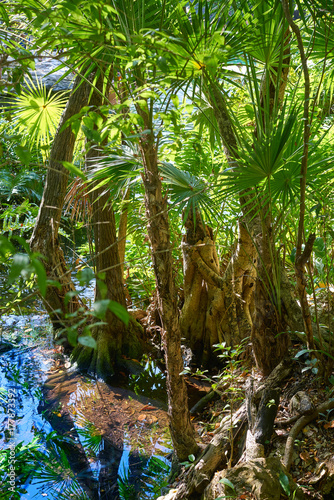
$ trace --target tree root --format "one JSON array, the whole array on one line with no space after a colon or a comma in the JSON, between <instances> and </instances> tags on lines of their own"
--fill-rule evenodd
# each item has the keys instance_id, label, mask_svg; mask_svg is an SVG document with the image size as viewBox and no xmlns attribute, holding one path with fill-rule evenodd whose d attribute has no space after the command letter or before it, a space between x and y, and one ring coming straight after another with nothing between
<instances>
[{"instance_id":1,"label":"tree root","mask_svg":"<svg viewBox=\"0 0 334 500\"><path fill-rule=\"evenodd\" d=\"M293 450L294 441L303 428L313 420L317 418L319 414L326 411L334 408L334 400L329 400L324 403L320 404L311 414L300 417L292 428L289 434L286 444L284 456L282 462L285 467L289 471L292 462Z\"/></svg>"},{"instance_id":2,"label":"tree root","mask_svg":"<svg viewBox=\"0 0 334 500\"><path fill-rule=\"evenodd\" d=\"M230 414L222 420L219 428L210 443L192 466L185 473L176 491L173 492L172 496L166 498L173 498L173 500L198 500L211 480L215 472L227 466L227 458L231 452L231 428L233 431L233 447L234 451L233 464L236 463L242 454L246 437L247 421L247 414L246 405L244 402L241 407L232 415L232 423ZM284 359L280 363L254 392L253 399L255 403L259 404L265 392L279 387L281 383L290 373L292 369L291 359Z\"/></svg>"}]
</instances>

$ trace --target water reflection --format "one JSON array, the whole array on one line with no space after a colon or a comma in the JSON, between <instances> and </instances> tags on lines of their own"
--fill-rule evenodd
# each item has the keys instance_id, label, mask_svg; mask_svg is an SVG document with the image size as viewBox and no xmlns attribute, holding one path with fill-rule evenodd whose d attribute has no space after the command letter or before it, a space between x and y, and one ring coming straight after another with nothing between
<instances>
[{"instance_id":1,"label":"water reflection","mask_svg":"<svg viewBox=\"0 0 334 500\"><path fill-rule=\"evenodd\" d=\"M143 397L150 390L150 396L164 398L164 376L148 359L144 364L146 376L131 378L134 392L121 388L114 388L75 374L67 374L65 369L61 367L54 371L61 356L59 349L53 345L51 328L45 328L46 316L36 315L30 317L15 316L4 318L3 325L4 337L14 345L11 350L0 355L0 489L5 492L1 498L14 498L8 491L5 473L8 467L8 448L10 440L8 433L8 390L14 387L16 392L15 409L15 442L18 462L16 487L21 499L66 498L78 499L149 500L159 496L164 485L171 465L168 459L171 448L166 422L156 416L162 411L158 402Z\"/></svg>"}]
</instances>

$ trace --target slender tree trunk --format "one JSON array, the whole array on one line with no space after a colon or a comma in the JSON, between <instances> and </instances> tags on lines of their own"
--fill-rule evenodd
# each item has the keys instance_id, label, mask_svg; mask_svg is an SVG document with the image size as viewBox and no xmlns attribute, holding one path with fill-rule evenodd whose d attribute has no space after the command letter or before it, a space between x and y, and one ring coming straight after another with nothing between
<instances>
[{"instance_id":1,"label":"slender tree trunk","mask_svg":"<svg viewBox=\"0 0 334 500\"><path fill-rule=\"evenodd\" d=\"M123 198L123 202L120 217L118 232L118 247L121 269L121 274L124 280L124 266L125 262L126 244L127 229L128 217L128 204L130 197L130 188L127 188Z\"/></svg>"},{"instance_id":2,"label":"slender tree trunk","mask_svg":"<svg viewBox=\"0 0 334 500\"><path fill-rule=\"evenodd\" d=\"M60 283L61 288L52 285L48 286L45 301L45 305L54 326L58 328L68 324L69 320L65 320L66 313L73 313L83 306L76 296L71 297L68 303L65 299L66 293L75 291L70 272L67 268L62 250L60 246L58 234L62 211L67 188L69 172L60 162L65 161L71 162L76 138L70 127L61 132L61 129L68 119L79 112L83 106L87 104L89 91L85 82L78 88L81 77L77 77L74 83L74 87L64 111L52 145L44 190L36 222L30 242L30 247L32 251L41 253L45 258L44 264L46 269L48 279Z\"/></svg>"},{"instance_id":3,"label":"slender tree trunk","mask_svg":"<svg viewBox=\"0 0 334 500\"><path fill-rule=\"evenodd\" d=\"M126 304L121 265L119 257L119 242L117 238L115 217L109 192L105 187L95 188L94 182L89 194L92 210L92 219L95 247L94 263L97 280L95 299L97 301L107 299L118 303L126 309ZM131 357L137 357L142 354L143 350L140 339L141 329L140 325L131 319L128 326L108 309L103 324L96 325L93 335L97 343L96 350L78 345L73 354L73 358L77 361L78 365L92 374L105 379L113 375L115 365L120 363L121 354L125 354ZM86 157L86 165L89 170L98 162L103 153L103 145L92 143ZM100 92L94 90L89 103L98 110L103 103L102 93L103 81L101 75L96 84L97 88Z\"/></svg>"},{"instance_id":4,"label":"slender tree trunk","mask_svg":"<svg viewBox=\"0 0 334 500\"><path fill-rule=\"evenodd\" d=\"M244 215L243 220L248 236L244 239L250 243L247 247L248 262L239 253L242 263L237 263L237 267L244 268L244 274L254 278L254 266L256 266L256 273L254 301L255 306L252 319L252 330L251 335L254 355L259 369L267 375L274 368L287 353L289 338L286 332L286 324L283 319L280 292L277 280L279 275L278 265L272 231L270 206L262 207L259 197L254 203L255 193L248 192L240 194L240 202ZM284 43L282 47L281 62L269 75L265 73L260 96L260 111L263 115L263 127L266 122L264 115L266 108L269 113L269 118L282 102L286 86L290 60L290 51L289 46L290 36L288 28L283 36ZM238 145L234 128L229 116L224 97L220 89L213 81L207 89L208 96L213 107L218 124L227 159L232 168L238 160ZM231 310L235 309L236 297L241 295L234 288L230 287L230 295L233 300ZM246 309L245 313L248 317L250 311ZM259 134L255 128L255 138ZM269 78L269 86L265 81ZM255 251L249 249L255 246ZM268 100L268 107L264 105ZM268 214L264 213L269 210Z\"/></svg>"},{"instance_id":5,"label":"slender tree trunk","mask_svg":"<svg viewBox=\"0 0 334 500\"><path fill-rule=\"evenodd\" d=\"M197 454L198 446L196 442L188 408L187 390L184 379L180 374L183 370L183 363L181 349L181 334L179 322L179 317L173 271L167 200L162 194L160 176L158 171L157 152L153 132L142 137L140 141L140 146L144 168L143 178L145 193L145 204L148 223L148 235L150 240L153 264L156 282L158 305L163 331L162 337L167 371L168 413L173 444L179 460L185 460L191 454ZM149 114L140 109L144 122L145 129L153 129L149 119Z\"/></svg>"},{"instance_id":6,"label":"slender tree trunk","mask_svg":"<svg viewBox=\"0 0 334 500\"><path fill-rule=\"evenodd\" d=\"M311 128L309 108L310 102L310 81L307 60L301 35L299 28L294 22L290 13L290 9L289 2L282 0L282 4L285 16L292 30L296 36L302 64L304 76L304 88L305 92L304 99L304 111L303 115L304 123L303 150L303 154L301 162L300 179L300 204L298 228L296 247L295 269L296 271L297 287L299 295L307 341L307 348L313 350L315 347L314 342L312 325L306 290L306 280L304 270L307 261L311 254L313 245L315 238L315 234L310 234L308 241L306 245L307 251L302 253L302 249L304 230L307 171L309 143Z\"/></svg>"}]
</instances>

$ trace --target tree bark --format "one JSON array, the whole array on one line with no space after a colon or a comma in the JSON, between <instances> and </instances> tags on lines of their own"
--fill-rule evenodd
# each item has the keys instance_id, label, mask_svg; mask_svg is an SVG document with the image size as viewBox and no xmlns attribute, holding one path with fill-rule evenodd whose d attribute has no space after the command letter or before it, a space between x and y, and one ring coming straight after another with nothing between
<instances>
[{"instance_id":1,"label":"tree bark","mask_svg":"<svg viewBox=\"0 0 334 500\"><path fill-rule=\"evenodd\" d=\"M173 271L172 252L170 240L167 199L162 196L161 181L158 169L157 151L153 133L142 135L140 142L140 147L144 169L143 180L145 192L145 206L148 223L147 227L151 248L153 265L157 289L157 298L162 327L162 336L167 373L168 409L170 428L173 444L179 460L186 460L190 454L196 454L199 448L196 442L188 408L187 390L183 376L179 374L183 371L183 363L181 349L181 332L179 322L179 317ZM152 130L149 113L139 108L137 112L142 116L145 130Z\"/></svg>"},{"instance_id":2,"label":"tree bark","mask_svg":"<svg viewBox=\"0 0 334 500\"><path fill-rule=\"evenodd\" d=\"M210 482L215 472L227 466L226 454L230 451L230 438L229 440L231 425L229 414L222 421L219 428L210 443L190 468L186 471L179 484L176 492L169 497L170 500L197 500L201 498L205 489ZM281 361L267 378L257 386L253 394L253 400L257 402L265 401L272 390L280 386L283 380L290 375L292 368L291 360L287 358ZM233 427L234 445L235 454L233 462L235 464L241 456L246 439L247 423L247 409L245 401L238 410L234 413L232 427ZM165 497L160 497L160 500L165 500ZM275 404L275 412L277 407ZM263 435L261 432L261 440Z\"/></svg>"},{"instance_id":3,"label":"tree bark","mask_svg":"<svg viewBox=\"0 0 334 500\"><path fill-rule=\"evenodd\" d=\"M116 233L116 222L109 190L104 187L97 188L97 183L93 182L89 194L92 211L92 219L95 247L94 263L97 282L95 297L96 301L107 299L118 303L126 309L125 291L123 282L122 269L119 257L119 243ZM131 318L127 327L109 308L103 323L96 326L93 333L97 343L96 349L78 345L73 353L73 357L81 368L86 370L93 375L105 379L111 377L114 373L115 364L120 364L121 353L134 358L143 354L143 347L140 340L140 336L142 332L141 325ZM103 145L92 143L86 155L86 165L89 171L98 162L103 153ZM102 92L103 88L103 77L101 76L96 83L97 90L93 91L90 103L98 111L103 102Z\"/></svg>"},{"instance_id":4,"label":"tree bark","mask_svg":"<svg viewBox=\"0 0 334 500\"><path fill-rule=\"evenodd\" d=\"M70 320L66 318L66 314L76 312L82 305L77 296L72 296L68 302L64 299L67 293L75 291L70 272L66 265L63 252L60 246L58 234L63 206L67 188L69 171L62 165L62 161L72 162L73 153L76 137L69 127L62 131L61 130L66 121L79 112L88 102L89 90L86 82L78 87L81 79L78 75L74 83L74 87L62 116L52 145L44 190L36 222L30 242L31 251L41 253L45 258L44 263L48 279L60 283L61 288L52 285L48 286L44 302L54 327L60 328L69 324Z\"/></svg>"},{"instance_id":5,"label":"tree bark","mask_svg":"<svg viewBox=\"0 0 334 500\"><path fill-rule=\"evenodd\" d=\"M245 281L252 276L246 271L252 258L248 252L253 252L253 244L247 248L248 238L240 232L237 246L225 273L221 276L220 267L211 229L203 225L199 212L197 212L195 222L191 213L185 224L187 232L183 239L182 249L183 253L184 291L185 301L181 312L180 323L182 334L185 338L194 355L196 362L205 367L211 365L217 361L214 352L214 344L225 342L229 345L237 345L248 335L251 323L250 315L251 299L251 293L254 279L247 285Z\"/></svg>"},{"instance_id":6,"label":"tree bark","mask_svg":"<svg viewBox=\"0 0 334 500\"><path fill-rule=\"evenodd\" d=\"M308 349L314 349L314 343L312 325L306 291L306 281L304 273L304 267L306 263L305 250L302 255L302 246L305 227L304 228L306 197L306 188L307 174L309 143L311 131L310 113L309 111L311 90L310 87L310 79L307 61L307 57L305 53L303 42L299 28L293 20L291 16L289 2L282 0L282 5L285 16L292 30L296 36L301 59L304 77L304 110L303 117L304 123L303 146L303 155L301 160L300 179L300 204L296 250L295 266L297 283L297 289L298 289L307 341L307 345ZM315 236L311 234L307 243L309 255L310 257Z\"/></svg>"},{"instance_id":7,"label":"tree bark","mask_svg":"<svg viewBox=\"0 0 334 500\"><path fill-rule=\"evenodd\" d=\"M240 202L243 213L243 222L246 226L246 232L250 241L248 253L249 257L240 267L245 267L245 275L249 274L254 284L254 269L256 265L256 273L254 301L254 311L252 315L252 329L251 336L256 363L258 367L264 374L268 374L280 361L287 353L289 341L283 314L279 286L279 265L273 240L271 218L271 207L266 203L263 208L261 199L253 192L240 192ZM264 104L265 100L269 100L269 118L278 109L283 99L288 74L290 58L290 50L289 46L290 34L288 28L282 36L282 48L281 61L276 68L272 68L265 73L260 95L259 111L263 117L263 127L266 122L264 114L266 108ZM234 127L229 115L224 96L216 82L211 82L207 89L207 93L215 114L227 159L231 167L235 166L238 160L238 142ZM227 292L231 297L231 310L235 310L237 302L234 298L239 295L231 286ZM266 78L270 79L268 87L266 83ZM254 134L257 138L258 132L255 128ZM232 321L238 316L235 312ZM255 251L249 249L255 245ZM249 317L249 309L245 312ZM256 252L257 259L253 258Z\"/></svg>"}]
</instances>

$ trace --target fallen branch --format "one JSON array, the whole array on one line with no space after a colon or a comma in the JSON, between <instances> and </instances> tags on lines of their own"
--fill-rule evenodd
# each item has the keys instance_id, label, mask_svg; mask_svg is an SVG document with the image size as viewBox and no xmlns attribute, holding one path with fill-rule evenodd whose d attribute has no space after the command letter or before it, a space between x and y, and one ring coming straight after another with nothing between
<instances>
[{"instance_id":1,"label":"fallen branch","mask_svg":"<svg viewBox=\"0 0 334 500\"><path fill-rule=\"evenodd\" d=\"M315 408L315 409L311 414L300 417L292 428L289 434L286 444L284 456L282 462L288 471L291 466L293 452L293 448L294 442L298 435L305 426L318 417L319 414L326 411L334 408L334 398L322 404Z\"/></svg>"}]
</instances>

